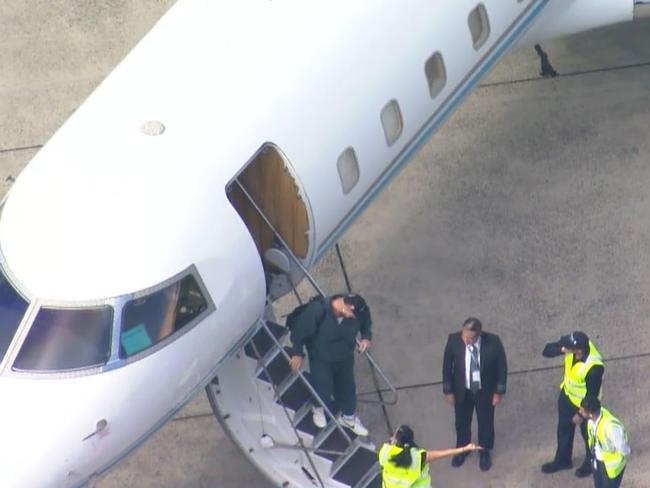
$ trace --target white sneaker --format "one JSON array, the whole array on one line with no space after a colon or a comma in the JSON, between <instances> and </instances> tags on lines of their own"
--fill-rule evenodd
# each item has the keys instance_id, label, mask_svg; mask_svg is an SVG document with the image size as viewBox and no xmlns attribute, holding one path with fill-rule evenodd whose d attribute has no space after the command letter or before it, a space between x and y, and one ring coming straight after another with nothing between
<instances>
[{"instance_id":1,"label":"white sneaker","mask_svg":"<svg viewBox=\"0 0 650 488\"><path fill-rule=\"evenodd\" d=\"M316 426L321 429L325 427L327 423L325 415L324 408L320 407L312 407L312 418L313 422Z\"/></svg>"},{"instance_id":2,"label":"white sneaker","mask_svg":"<svg viewBox=\"0 0 650 488\"><path fill-rule=\"evenodd\" d=\"M351 429L357 436L366 437L369 433L368 429L362 424L359 417L355 415L350 417L344 415L339 416L339 422L345 427Z\"/></svg>"}]
</instances>

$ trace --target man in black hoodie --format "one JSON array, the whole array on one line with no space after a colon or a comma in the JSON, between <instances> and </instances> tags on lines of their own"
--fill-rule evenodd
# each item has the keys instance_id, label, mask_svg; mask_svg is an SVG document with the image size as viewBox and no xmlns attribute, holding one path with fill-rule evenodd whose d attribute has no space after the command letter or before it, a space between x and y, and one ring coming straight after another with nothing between
<instances>
[{"instance_id":1,"label":"man in black hoodie","mask_svg":"<svg viewBox=\"0 0 650 488\"><path fill-rule=\"evenodd\" d=\"M354 374L354 352L356 347L362 353L370 347L371 333L371 318L370 311L364 299L358 294L346 294L313 301L300 313L295 326L291 331L290 338L293 345L290 352L290 367L295 371L301 367L304 356L303 346L306 346L309 357L311 377L316 391L332 412L341 411L340 423L360 436L365 436L369 433L356 414L356 388ZM313 407L313 421L317 427L324 428L327 422L323 407Z\"/></svg>"}]
</instances>

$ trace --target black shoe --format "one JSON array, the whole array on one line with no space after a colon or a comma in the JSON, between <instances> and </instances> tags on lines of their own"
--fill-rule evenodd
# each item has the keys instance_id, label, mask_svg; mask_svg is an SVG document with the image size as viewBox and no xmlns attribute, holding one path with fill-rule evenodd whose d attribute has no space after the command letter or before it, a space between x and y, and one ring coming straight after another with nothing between
<instances>
[{"instance_id":1,"label":"black shoe","mask_svg":"<svg viewBox=\"0 0 650 488\"><path fill-rule=\"evenodd\" d=\"M468 454L469 453L462 453L460 454L454 455L452 458L451 465L454 467L460 467L464 462Z\"/></svg>"},{"instance_id":2,"label":"black shoe","mask_svg":"<svg viewBox=\"0 0 650 488\"><path fill-rule=\"evenodd\" d=\"M479 465L481 470L484 471L488 471L491 467L492 464L491 459L490 452L487 450L482 450L479 454L480 458Z\"/></svg>"},{"instance_id":3,"label":"black shoe","mask_svg":"<svg viewBox=\"0 0 650 488\"><path fill-rule=\"evenodd\" d=\"M582 464L575 472L575 476L579 478L583 478L591 475L592 473L592 466L591 461L589 458L585 458L584 462Z\"/></svg>"},{"instance_id":4,"label":"black shoe","mask_svg":"<svg viewBox=\"0 0 650 488\"><path fill-rule=\"evenodd\" d=\"M556 461L553 461L543 464L541 468L542 472L546 474L550 474L559 471L559 470L570 469L572 468L572 462L566 463L560 463Z\"/></svg>"}]
</instances>

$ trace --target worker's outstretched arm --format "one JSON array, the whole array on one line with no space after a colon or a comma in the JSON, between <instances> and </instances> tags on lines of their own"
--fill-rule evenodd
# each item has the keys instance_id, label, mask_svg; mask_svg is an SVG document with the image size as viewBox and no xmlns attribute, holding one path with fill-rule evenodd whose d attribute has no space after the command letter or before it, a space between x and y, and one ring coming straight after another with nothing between
<instances>
[{"instance_id":1,"label":"worker's outstretched arm","mask_svg":"<svg viewBox=\"0 0 650 488\"><path fill-rule=\"evenodd\" d=\"M483 449L482 447L478 446L473 443L470 443L465 446L457 448L438 450L427 450L426 455L426 461L427 463L437 459L445 457L473 451Z\"/></svg>"}]
</instances>

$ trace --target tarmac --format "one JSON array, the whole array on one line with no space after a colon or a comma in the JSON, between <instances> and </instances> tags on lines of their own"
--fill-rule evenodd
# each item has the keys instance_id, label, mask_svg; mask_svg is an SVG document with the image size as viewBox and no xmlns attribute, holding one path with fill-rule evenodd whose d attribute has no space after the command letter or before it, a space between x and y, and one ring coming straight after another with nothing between
<instances>
[{"instance_id":1,"label":"tarmac","mask_svg":"<svg viewBox=\"0 0 650 488\"><path fill-rule=\"evenodd\" d=\"M476 455L456 470L447 459L434 462L432 470L435 487L591 487L590 479L577 480L571 470L543 476L539 466L553 457L555 446L557 388L562 376L560 359L542 358L543 345L574 329L587 331L605 357L604 403L627 425L633 451L625 475L625 487L650 487L650 398L647 372L650 365L650 334L646 333L650 307L650 163L650 21L611 27L542 45L559 77L541 79L538 54L530 47L510 53L357 221L339 243L351 285L368 299L374 318L373 354L399 391L399 403L393 407L362 406L361 413L377 443L387 440L389 429L403 422L411 425L421 446L442 449L454 445L453 409L444 403L440 384L443 351L447 335L458 330L467 316L479 316L487 330L501 335L509 361L508 394L496 414L496 441L491 472L480 472ZM169 7L171 0L121 0L98 2L59 0L6 0L0 4L0 193L4 194L22 168L93 89ZM223 434L202 393L145 444L94 484L99 488L229 488L269 486ZM315 277L328 292L337 292L346 286L336 254L333 250L316 268ZM358 362L359 392L374 395L376 389L363 361ZM581 439L576 435L574 465L582 461Z\"/></svg>"}]
</instances>

